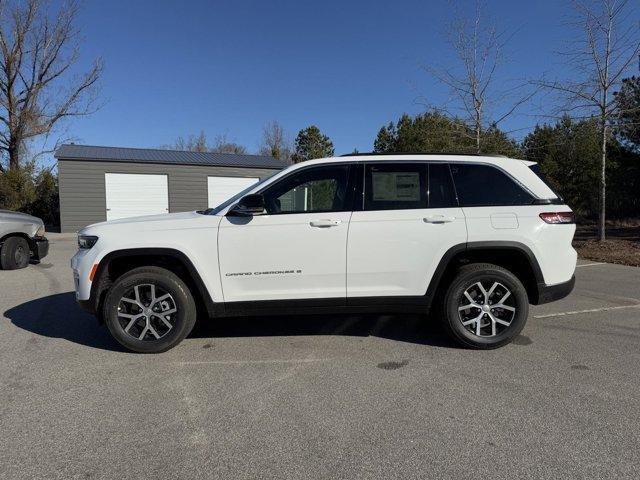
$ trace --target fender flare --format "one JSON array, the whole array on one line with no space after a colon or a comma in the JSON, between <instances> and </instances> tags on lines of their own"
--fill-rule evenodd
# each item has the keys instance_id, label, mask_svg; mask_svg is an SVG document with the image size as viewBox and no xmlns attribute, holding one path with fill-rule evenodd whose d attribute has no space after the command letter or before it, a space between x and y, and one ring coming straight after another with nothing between
<instances>
[{"instance_id":1,"label":"fender flare","mask_svg":"<svg viewBox=\"0 0 640 480\"><path fill-rule=\"evenodd\" d=\"M479 241L475 242L468 242L455 245L448 249L442 257L438 265L435 270L425 294L425 301L428 307L431 307L436 292L446 271L454 257L459 254L466 252L471 252L479 250L508 250L520 252L525 255L533 272L537 293L538 296L540 287L545 285L543 274L538 261L536 257L529 247L523 243L511 241ZM535 304L539 299L533 298L530 300Z\"/></svg>"},{"instance_id":2,"label":"fender flare","mask_svg":"<svg viewBox=\"0 0 640 480\"><path fill-rule=\"evenodd\" d=\"M199 295L203 302L209 316L212 317L221 314L222 304L214 302L198 271L187 255L178 250L170 248L153 248L131 248L111 251L100 260L97 267L91 287L90 299L88 302L93 312L99 316L99 303L106 287L105 282L104 274L108 266L114 259L133 256L166 256L174 258L183 265L196 288Z\"/></svg>"}]
</instances>

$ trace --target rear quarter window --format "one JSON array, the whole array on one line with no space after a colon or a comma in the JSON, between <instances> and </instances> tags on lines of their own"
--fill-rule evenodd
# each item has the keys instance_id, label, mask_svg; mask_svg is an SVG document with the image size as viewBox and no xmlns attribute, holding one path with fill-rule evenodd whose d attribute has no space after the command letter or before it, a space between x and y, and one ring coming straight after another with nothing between
<instances>
[{"instance_id":1,"label":"rear quarter window","mask_svg":"<svg viewBox=\"0 0 640 480\"><path fill-rule=\"evenodd\" d=\"M472 164L451 164L451 170L460 206L464 207L485 206L503 206L530 205L536 201L534 197L504 172L492 166Z\"/></svg>"}]
</instances>

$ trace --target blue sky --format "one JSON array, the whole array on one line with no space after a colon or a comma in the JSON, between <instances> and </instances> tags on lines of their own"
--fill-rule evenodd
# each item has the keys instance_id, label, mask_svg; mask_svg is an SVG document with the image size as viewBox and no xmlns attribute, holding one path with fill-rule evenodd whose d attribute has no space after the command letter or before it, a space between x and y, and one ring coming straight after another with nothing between
<instances>
[{"instance_id":1,"label":"blue sky","mask_svg":"<svg viewBox=\"0 0 640 480\"><path fill-rule=\"evenodd\" d=\"M66 127L78 143L121 146L153 147L174 142L175 138L204 131L211 140L219 133L253 151L257 150L263 125L270 120L280 121L293 138L300 129L314 123L333 140L338 155L354 150L369 151L379 128L404 112L415 114L425 110L415 99L423 97L436 104L447 99L447 90L421 69L425 65L445 65L452 59L444 35L453 13L447 0L378 2L368 1L250 1L86 0L78 21L84 39L79 66L87 65L99 55L106 65L101 82L103 107L90 117L72 120ZM529 2L494 0L486 4L499 28L514 33L506 53L509 60L500 71L501 78L510 80L547 74L563 74L554 54L566 37L562 21L568 11L565 1L555 0ZM520 138L537 121L538 108L531 106L503 126Z\"/></svg>"}]
</instances>

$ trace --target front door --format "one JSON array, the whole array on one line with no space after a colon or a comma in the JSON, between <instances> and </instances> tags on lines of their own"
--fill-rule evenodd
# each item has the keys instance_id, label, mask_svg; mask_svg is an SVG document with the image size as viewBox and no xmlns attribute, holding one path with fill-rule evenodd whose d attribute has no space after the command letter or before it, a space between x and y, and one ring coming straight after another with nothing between
<instances>
[{"instance_id":1,"label":"front door","mask_svg":"<svg viewBox=\"0 0 640 480\"><path fill-rule=\"evenodd\" d=\"M346 249L347 235L351 213L351 197L348 193L349 165L338 164L304 168L297 170L268 186L261 192L265 199L265 214L248 217L226 216L221 222L219 232L219 264L225 302L333 298L343 302L346 296Z\"/></svg>"}]
</instances>

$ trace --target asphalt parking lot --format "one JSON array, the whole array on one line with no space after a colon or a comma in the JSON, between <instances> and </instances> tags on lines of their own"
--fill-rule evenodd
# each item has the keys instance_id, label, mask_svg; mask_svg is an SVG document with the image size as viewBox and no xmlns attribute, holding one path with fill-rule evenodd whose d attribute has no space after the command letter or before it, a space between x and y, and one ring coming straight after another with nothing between
<instances>
[{"instance_id":1,"label":"asphalt parking lot","mask_svg":"<svg viewBox=\"0 0 640 480\"><path fill-rule=\"evenodd\" d=\"M640 268L580 262L575 293L560 302L533 308L528 324L516 342L496 351L480 352L456 348L420 316L354 316L272 317L221 320L201 326L177 348L160 355L126 354L95 321L75 305L69 261L75 250L74 236L51 235L51 252L42 263L17 272L0 271L0 477L4 479L47 478L491 478L638 478L640 463Z\"/></svg>"}]
</instances>

